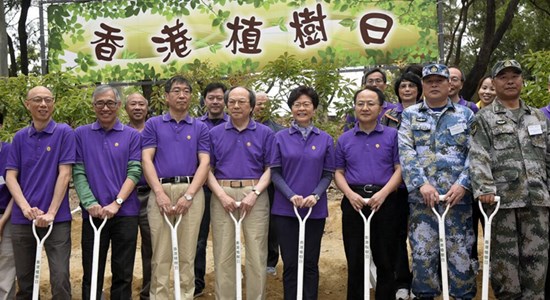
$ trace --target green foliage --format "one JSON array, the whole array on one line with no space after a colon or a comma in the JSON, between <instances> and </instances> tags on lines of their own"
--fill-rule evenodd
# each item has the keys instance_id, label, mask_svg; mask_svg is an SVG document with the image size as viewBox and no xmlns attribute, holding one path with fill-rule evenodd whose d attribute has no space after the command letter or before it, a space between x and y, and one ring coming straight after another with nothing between
<instances>
[{"instance_id":1,"label":"green foliage","mask_svg":"<svg viewBox=\"0 0 550 300\"><path fill-rule=\"evenodd\" d=\"M526 84L522 91L522 97L528 104L539 108L546 106L550 103L550 92L547 90L550 82L550 51L541 51L533 52L531 51L523 57L522 66L526 73L530 74L530 76L523 76Z\"/></svg>"}]
</instances>

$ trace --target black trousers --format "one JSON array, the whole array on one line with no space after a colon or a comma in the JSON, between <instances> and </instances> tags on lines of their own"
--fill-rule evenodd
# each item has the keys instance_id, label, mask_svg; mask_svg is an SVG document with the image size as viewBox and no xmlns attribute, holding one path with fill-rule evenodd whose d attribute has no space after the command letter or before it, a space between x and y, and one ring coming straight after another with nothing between
<instances>
[{"instance_id":1,"label":"black trousers","mask_svg":"<svg viewBox=\"0 0 550 300\"><path fill-rule=\"evenodd\" d=\"M273 216L270 213L270 219L268 235L268 250L267 267L276 267L279 257L279 247L276 230L275 223ZM268 192L270 207L270 211L272 206L274 197L274 185L271 183L268 187L267 192Z\"/></svg>"},{"instance_id":2,"label":"black trousers","mask_svg":"<svg viewBox=\"0 0 550 300\"><path fill-rule=\"evenodd\" d=\"M204 186L205 207L203 215L200 226L195 259L194 263L195 285L195 293L199 292L204 290L205 286L206 258L207 241L209 233L210 227L210 201L212 193L208 187Z\"/></svg>"},{"instance_id":3,"label":"black trousers","mask_svg":"<svg viewBox=\"0 0 550 300\"><path fill-rule=\"evenodd\" d=\"M116 217L109 219L102 229L99 250L97 289L97 299L101 299L106 261L109 245L112 244L111 255L111 270L112 274L111 299L132 299L132 286L133 272L137 241L138 217ZM84 218L82 225L82 239L81 243L82 249L83 278L82 285L82 299L89 300L90 298L94 237L94 232L91 226L88 218ZM94 219L94 223L96 227L100 227L102 219Z\"/></svg>"},{"instance_id":4,"label":"black trousers","mask_svg":"<svg viewBox=\"0 0 550 300\"><path fill-rule=\"evenodd\" d=\"M273 216L279 239L280 250L283 263L283 274L284 300L291 300L296 299L297 291L298 250L299 234L299 223L296 217L277 216ZM305 234L303 286L303 300L309 299L314 300L318 299L319 271L318 265L320 253L321 241L325 225L325 218L321 219L308 219L306 223Z\"/></svg>"},{"instance_id":5,"label":"black trousers","mask_svg":"<svg viewBox=\"0 0 550 300\"><path fill-rule=\"evenodd\" d=\"M398 209L398 201L402 201L396 192L390 194L378 211L374 215L371 221L371 231L370 240L372 257L377 269L377 284L375 288L375 298L380 300L395 299L396 286L395 275L395 266L398 259L399 223L397 219ZM342 226L344 246L347 260L348 272L347 300L359 300L364 299L364 225L363 220L360 215L351 205L348 199L344 197L341 204L342 214ZM368 206L364 206L363 211L367 219L371 212ZM364 197L370 196L365 192L356 190L357 193Z\"/></svg>"}]
</instances>

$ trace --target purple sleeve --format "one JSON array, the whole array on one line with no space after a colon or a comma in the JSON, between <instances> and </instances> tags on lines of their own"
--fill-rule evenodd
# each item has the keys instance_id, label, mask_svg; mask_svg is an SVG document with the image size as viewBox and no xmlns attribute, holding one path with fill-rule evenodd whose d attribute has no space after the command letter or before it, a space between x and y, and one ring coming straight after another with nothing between
<instances>
[{"instance_id":1,"label":"purple sleeve","mask_svg":"<svg viewBox=\"0 0 550 300\"><path fill-rule=\"evenodd\" d=\"M343 135L341 135L338 140L337 142L335 154L335 169L346 169L345 153L343 148L343 144L344 140Z\"/></svg>"},{"instance_id":2,"label":"purple sleeve","mask_svg":"<svg viewBox=\"0 0 550 300\"><path fill-rule=\"evenodd\" d=\"M156 117L150 119L146 122L145 127L142 133L141 134L141 141L142 145L141 145L143 149L148 148L153 148L157 147L158 142L156 133L154 121Z\"/></svg>"},{"instance_id":3,"label":"purple sleeve","mask_svg":"<svg viewBox=\"0 0 550 300\"><path fill-rule=\"evenodd\" d=\"M400 163L399 156L398 137L398 133L396 130L393 137L394 142L393 147L393 153L392 153L394 165L399 165Z\"/></svg>"},{"instance_id":4,"label":"purple sleeve","mask_svg":"<svg viewBox=\"0 0 550 300\"><path fill-rule=\"evenodd\" d=\"M205 124L199 121L200 125L200 135L198 147L198 152L209 153L210 153L210 136L208 130L208 126Z\"/></svg>"},{"instance_id":5,"label":"purple sleeve","mask_svg":"<svg viewBox=\"0 0 550 300\"><path fill-rule=\"evenodd\" d=\"M21 158L20 154L21 152L21 146L22 140L21 142L20 134L16 134L12 142L12 147L11 149L8 153L8 157L6 165L6 169L19 170L20 170Z\"/></svg>"},{"instance_id":6,"label":"purple sleeve","mask_svg":"<svg viewBox=\"0 0 550 300\"><path fill-rule=\"evenodd\" d=\"M62 150L60 157L59 164L75 164L76 148L76 144L75 133L66 123L63 127Z\"/></svg>"},{"instance_id":7,"label":"purple sleeve","mask_svg":"<svg viewBox=\"0 0 550 300\"><path fill-rule=\"evenodd\" d=\"M130 147L130 151L129 160L132 161L141 161L141 137L138 131L132 130L132 134Z\"/></svg>"},{"instance_id":8,"label":"purple sleeve","mask_svg":"<svg viewBox=\"0 0 550 300\"><path fill-rule=\"evenodd\" d=\"M271 150L271 154L269 163L270 167L280 167L282 166L281 155L279 147L279 141L281 137L281 135L280 134L276 134L274 139L273 140Z\"/></svg>"},{"instance_id":9,"label":"purple sleeve","mask_svg":"<svg viewBox=\"0 0 550 300\"><path fill-rule=\"evenodd\" d=\"M82 145L82 136L81 138L82 132L82 127L80 127L75 130L75 149L76 147L75 156L75 163L82 164L84 164L83 160Z\"/></svg>"},{"instance_id":10,"label":"purple sleeve","mask_svg":"<svg viewBox=\"0 0 550 300\"><path fill-rule=\"evenodd\" d=\"M269 167L270 165L273 150L274 134L272 130L268 128L266 136L264 143L264 150L263 161L264 167Z\"/></svg>"},{"instance_id":11,"label":"purple sleeve","mask_svg":"<svg viewBox=\"0 0 550 300\"><path fill-rule=\"evenodd\" d=\"M323 170L334 172L335 170L335 156L334 141L331 136L327 134L326 149Z\"/></svg>"}]
</instances>

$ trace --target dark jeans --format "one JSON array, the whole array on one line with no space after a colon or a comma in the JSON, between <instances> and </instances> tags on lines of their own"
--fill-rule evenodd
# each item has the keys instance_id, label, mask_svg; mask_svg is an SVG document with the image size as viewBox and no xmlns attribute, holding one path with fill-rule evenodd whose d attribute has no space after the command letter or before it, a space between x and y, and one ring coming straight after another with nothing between
<instances>
[{"instance_id":1,"label":"dark jeans","mask_svg":"<svg viewBox=\"0 0 550 300\"><path fill-rule=\"evenodd\" d=\"M199 292L204 290L205 286L206 258L207 241L209 233L210 225L210 201L212 193L208 187L204 186L203 188L205 197L205 207L203 215L201 222L197 245L196 254L194 263L195 283L195 293Z\"/></svg>"},{"instance_id":2,"label":"dark jeans","mask_svg":"<svg viewBox=\"0 0 550 300\"><path fill-rule=\"evenodd\" d=\"M152 251L151 236L150 229L147 216L147 208L149 195L150 191L138 191L137 195L140 202L140 209L138 223L140 233L141 237L141 247L142 269L143 276L142 283L142 287L140 293L140 300L147 300L150 298L149 296L151 276L151 263Z\"/></svg>"},{"instance_id":3,"label":"dark jeans","mask_svg":"<svg viewBox=\"0 0 550 300\"><path fill-rule=\"evenodd\" d=\"M283 274L284 300L296 299L297 291L298 250L299 230L299 223L297 217L287 217L274 215L274 217L280 247L283 264ZM325 225L325 219L308 219L306 223L305 234L304 264L303 289L303 299L318 299L319 271L318 265L320 253L321 241Z\"/></svg>"},{"instance_id":4,"label":"dark jeans","mask_svg":"<svg viewBox=\"0 0 550 300\"><path fill-rule=\"evenodd\" d=\"M377 284L375 288L375 299L382 300L395 299L396 288L394 271L397 259L400 223L397 218L396 213L398 214L398 201L404 200L395 192L390 194L378 211L375 213L371 221L371 230L370 241L372 257L377 269ZM360 215L351 205L348 199L344 197L341 204L342 214L342 226L344 247L347 259L348 275L347 300L353 300L364 299L364 225L363 220ZM370 214L370 209L366 205L362 210L367 219ZM357 193L364 197L368 197L365 191L353 190Z\"/></svg>"},{"instance_id":5,"label":"dark jeans","mask_svg":"<svg viewBox=\"0 0 550 300\"><path fill-rule=\"evenodd\" d=\"M69 264L71 253L71 222L62 222L60 223L54 223L51 234L45 241L44 246L47 255L50 272L50 283L53 300L58 300L72 299L69 270ZM32 232L32 225L12 225L12 236L18 288L16 299L32 299L34 273L36 250L36 241ZM41 239L46 233L48 228L37 228L37 233Z\"/></svg>"},{"instance_id":6,"label":"dark jeans","mask_svg":"<svg viewBox=\"0 0 550 300\"><path fill-rule=\"evenodd\" d=\"M270 213L270 219L268 235L268 250L267 267L276 267L279 257L279 245L278 243L275 222L273 216ZM271 183L268 187L267 192L268 192L270 207L270 211L272 206L274 197L274 193L275 189L273 184Z\"/></svg>"},{"instance_id":7,"label":"dark jeans","mask_svg":"<svg viewBox=\"0 0 550 300\"><path fill-rule=\"evenodd\" d=\"M97 293L97 299L101 298L103 287L104 275L107 255L110 243L112 244L111 255L111 270L112 274L111 299L131 299L132 295L132 286L133 272L137 240L138 221L138 217L115 217L108 220L101 232L100 240L98 266ZM83 276L82 287L82 299L86 300L90 299L91 278L94 240L94 232L89 222L89 218L84 218L82 225L82 239L81 243L82 251ZM94 223L96 227L100 227L102 219L94 219Z\"/></svg>"},{"instance_id":8,"label":"dark jeans","mask_svg":"<svg viewBox=\"0 0 550 300\"><path fill-rule=\"evenodd\" d=\"M396 289L400 289L404 288L410 290L412 279L412 272L410 271L407 245L408 231L408 218L409 214L408 193L406 189L399 189L397 192L397 211L399 224L397 246L397 259L395 268L396 282Z\"/></svg>"}]
</instances>

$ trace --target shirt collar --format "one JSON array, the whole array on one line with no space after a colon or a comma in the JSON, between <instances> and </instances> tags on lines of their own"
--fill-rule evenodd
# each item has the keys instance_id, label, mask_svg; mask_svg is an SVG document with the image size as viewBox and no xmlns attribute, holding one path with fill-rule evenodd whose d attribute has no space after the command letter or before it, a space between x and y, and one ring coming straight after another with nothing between
<instances>
[{"instance_id":1,"label":"shirt collar","mask_svg":"<svg viewBox=\"0 0 550 300\"><path fill-rule=\"evenodd\" d=\"M356 122L356 123L353 129L354 135L363 134L367 134L367 133L361 130L359 126L359 122ZM376 126L372 132L376 132L383 133L384 131L384 126L383 126L378 122Z\"/></svg>"},{"instance_id":2,"label":"shirt collar","mask_svg":"<svg viewBox=\"0 0 550 300\"><path fill-rule=\"evenodd\" d=\"M123 131L124 127L124 125L120 122L118 118L117 119L112 129L112 130L119 131ZM91 129L94 130L98 130L102 129L102 128L99 122L96 120L93 124L92 122Z\"/></svg>"},{"instance_id":3,"label":"shirt collar","mask_svg":"<svg viewBox=\"0 0 550 300\"><path fill-rule=\"evenodd\" d=\"M257 127L257 123L251 118L249 118L249 122L247 126L246 130L255 130ZM230 120L230 117L225 124L225 129L228 130L233 129L237 130L236 129L233 124Z\"/></svg>"},{"instance_id":4,"label":"shirt collar","mask_svg":"<svg viewBox=\"0 0 550 300\"><path fill-rule=\"evenodd\" d=\"M493 112L497 114L502 113L506 113L506 112L508 109L502 104L498 98L497 98L491 103L493 111ZM524 110L526 113L531 114L533 113L531 108L525 104L525 103L521 98L520 101L520 109Z\"/></svg>"},{"instance_id":5,"label":"shirt collar","mask_svg":"<svg viewBox=\"0 0 550 300\"><path fill-rule=\"evenodd\" d=\"M455 105L456 104L452 102L450 98L447 98L447 103L445 106L444 110L450 109L454 110L456 109ZM425 98L420 104L419 111L426 111L431 108L427 105Z\"/></svg>"},{"instance_id":6,"label":"shirt collar","mask_svg":"<svg viewBox=\"0 0 550 300\"><path fill-rule=\"evenodd\" d=\"M293 120L290 127L289 125L289 133L291 134L298 133L302 134L301 133L298 129L291 125L295 122ZM312 132L318 135L320 134L320 129L316 127L312 124L312 127L311 132Z\"/></svg>"},{"instance_id":7,"label":"shirt collar","mask_svg":"<svg viewBox=\"0 0 550 300\"><path fill-rule=\"evenodd\" d=\"M199 120L204 121L202 122L207 121L209 120L208 113L205 113L204 115L199 118ZM226 122L229 121L229 115L224 112L223 113L222 119Z\"/></svg>"},{"instance_id":8,"label":"shirt collar","mask_svg":"<svg viewBox=\"0 0 550 300\"><path fill-rule=\"evenodd\" d=\"M48 134L53 134L54 131L57 125L57 123L52 119L48 122L47 126L41 131ZM30 125L29 128L28 132L29 136L31 136L39 132L35 130L34 123L31 123L31 127Z\"/></svg>"},{"instance_id":9,"label":"shirt collar","mask_svg":"<svg viewBox=\"0 0 550 300\"><path fill-rule=\"evenodd\" d=\"M176 121L173 119L169 112L168 112L162 116L162 120L165 122L168 122L172 120ZM186 123L191 124L193 123L193 119L188 113L185 118L182 121Z\"/></svg>"}]
</instances>

